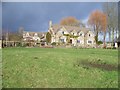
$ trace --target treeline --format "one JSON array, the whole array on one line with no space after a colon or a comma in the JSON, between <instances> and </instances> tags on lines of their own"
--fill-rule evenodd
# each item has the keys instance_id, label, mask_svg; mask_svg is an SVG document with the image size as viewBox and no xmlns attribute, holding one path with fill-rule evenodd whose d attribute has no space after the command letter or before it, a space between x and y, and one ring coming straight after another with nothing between
<instances>
[{"instance_id":1,"label":"treeline","mask_svg":"<svg viewBox=\"0 0 120 90\"><path fill-rule=\"evenodd\" d=\"M8 41L21 41L23 38L23 33L24 29L25 28L21 27L17 30L19 31L9 31L7 30L2 32L2 40L5 41L3 40Z\"/></svg>"}]
</instances>

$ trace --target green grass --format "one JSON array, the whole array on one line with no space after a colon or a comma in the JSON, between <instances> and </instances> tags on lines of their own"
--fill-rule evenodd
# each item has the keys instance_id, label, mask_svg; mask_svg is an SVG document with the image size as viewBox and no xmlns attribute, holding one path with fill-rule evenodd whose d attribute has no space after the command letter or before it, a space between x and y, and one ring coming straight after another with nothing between
<instances>
[{"instance_id":1,"label":"green grass","mask_svg":"<svg viewBox=\"0 0 120 90\"><path fill-rule=\"evenodd\" d=\"M118 74L117 70L107 70L100 68L83 65L81 62L83 61L86 62L102 64L102 62L103 62L107 63L104 65L113 65L117 66L118 64L118 54L117 56L118 51L117 50L103 49L76 49L48 48L4 48L3 50L2 48L3 72L3 87L8 88L6 87L10 87L17 88L15 87L24 88L26 87L31 88L31 87L38 88L57 88L62 87L67 88L65 87L80 88L117 88L118 86ZM98 60L100 60L100 63L98 63Z\"/></svg>"}]
</instances>

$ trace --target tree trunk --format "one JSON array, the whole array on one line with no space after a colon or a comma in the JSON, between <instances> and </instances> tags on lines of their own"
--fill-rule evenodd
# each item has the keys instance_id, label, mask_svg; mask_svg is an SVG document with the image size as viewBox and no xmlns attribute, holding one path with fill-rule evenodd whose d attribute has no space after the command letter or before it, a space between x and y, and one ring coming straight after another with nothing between
<instances>
[{"instance_id":1,"label":"tree trunk","mask_svg":"<svg viewBox=\"0 0 120 90\"><path fill-rule=\"evenodd\" d=\"M111 42L111 31L107 32L109 33L109 42Z\"/></svg>"},{"instance_id":2,"label":"tree trunk","mask_svg":"<svg viewBox=\"0 0 120 90\"><path fill-rule=\"evenodd\" d=\"M97 30L95 38L96 44L96 49L98 46L98 32Z\"/></svg>"},{"instance_id":3,"label":"tree trunk","mask_svg":"<svg viewBox=\"0 0 120 90\"><path fill-rule=\"evenodd\" d=\"M118 37L118 29L116 27L116 41Z\"/></svg>"},{"instance_id":4,"label":"tree trunk","mask_svg":"<svg viewBox=\"0 0 120 90\"><path fill-rule=\"evenodd\" d=\"M112 30L112 44L114 44L114 27Z\"/></svg>"},{"instance_id":5,"label":"tree trunk","mask_svg":"<svg viewBox=\"0 0 120 90\"><path fill-rule=\"evenodd\" d=\"M111 42L111 30L110 26L108 26L108 30L109 38L109 42Z\"/></svg>"},{"instance_id":6,"label":"tree trunk","mask_svg":"<svg viewBox=\"0 0 120 90\"><path fill-rule=\"evenodd\" d=\"M106 48L106 41L105 40L106 36L106 32L104 32L103 40L104 44L103 42L103 48Z\"/></svg>"},{"instance_id":7,"label":"tree trunk","mask_svg":"<svg viewBox=\"0 0 120 90\"><path fill-rule=\"evenodd\" d=\"M86 41L85 43L86 39L84 34L84 46L86 49Z\"/></svg>"}]
</instances>

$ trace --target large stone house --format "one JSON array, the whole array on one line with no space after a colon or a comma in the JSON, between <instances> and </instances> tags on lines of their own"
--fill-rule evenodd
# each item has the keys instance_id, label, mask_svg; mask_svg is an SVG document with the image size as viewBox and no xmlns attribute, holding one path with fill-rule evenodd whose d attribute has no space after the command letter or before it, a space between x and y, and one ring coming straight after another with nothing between
<instances>
[{"instance_id":1,"label":"large stone house","mask_svg":"<svg viewBox=\"0 0 120 90\"><path fill-rule=\"evenodd\" d=\"M95 36L93 32L88 28L83 27L67 26L55 24L54 23L53 25L51 20L49 23L48 33L49 31L51 35L51 45L54 41L57 45L70 45L84 47L95 47L96 45L95 38L94 38ZM46 40L46 32L31 32L23 31L23 41L28 41L41 42L45 42Z\"/></svg>"},{"instance_id":2,"label":"large stone house","mask_svg":"<svg viewBox=\"0 0 120 90\"><path fill-rule=\"evenodd\" d=\"M95 36L93 32L89 29L84 27L67 26L62 25L52 24L52 21L49 22L49 27L48 32L50 32L52 37L51 39L51 43L55 42L57 43L61 43L68 44L68 43L75 46L88 47L95 47L96 45L95 38L94 38Z\"/></svg>"}]
</instances>

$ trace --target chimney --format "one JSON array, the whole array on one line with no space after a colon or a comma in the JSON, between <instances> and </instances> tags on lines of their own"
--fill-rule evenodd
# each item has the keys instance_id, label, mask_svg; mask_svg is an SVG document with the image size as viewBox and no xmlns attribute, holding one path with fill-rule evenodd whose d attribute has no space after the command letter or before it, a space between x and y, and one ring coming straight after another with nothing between
<instances>
[{"instance_id":1,"label":"chimney","mask_svg":"<svg viewBox=\"0 0 120 90\"><path fill-rule=\"evenodd\" d=\"M52 26L52 21L50 19L49 24L49 28L53 27Z\"/></svg>"}]
</instances>

